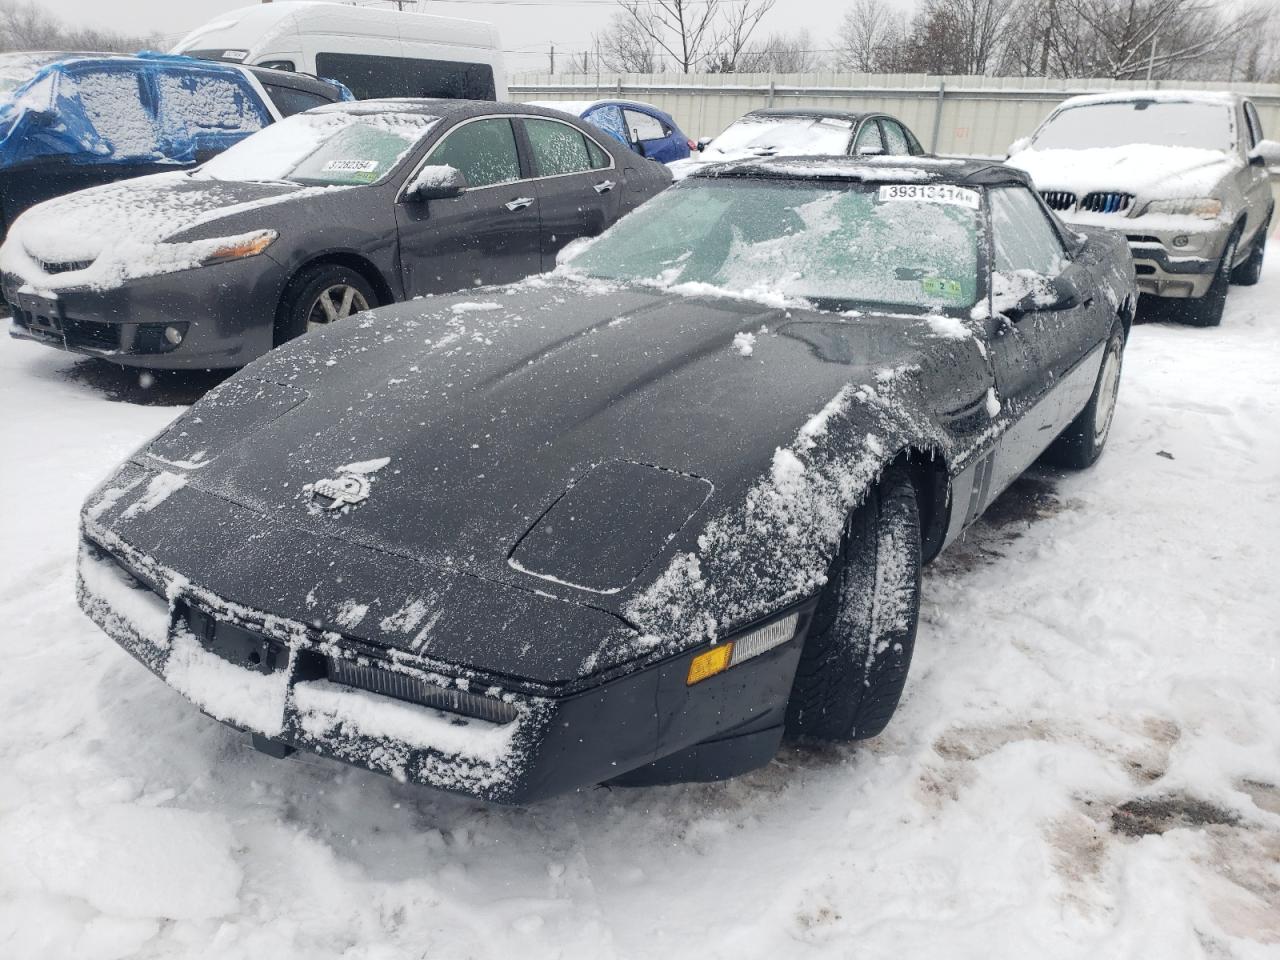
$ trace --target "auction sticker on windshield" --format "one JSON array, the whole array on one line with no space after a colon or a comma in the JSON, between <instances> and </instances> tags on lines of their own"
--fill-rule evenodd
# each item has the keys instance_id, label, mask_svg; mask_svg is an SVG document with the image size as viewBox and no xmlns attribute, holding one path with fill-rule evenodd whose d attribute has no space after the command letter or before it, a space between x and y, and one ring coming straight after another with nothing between
<instances>
[{"instance_id":1,"label":"auction sticker on windshield","mask_svg":"<svg viewBox=\"0 0 1280 960\"><path fill-rule=\"evenodd\" d=\"M326 172L365 173L373 173L379 168L379 161L375 160L335 159L325 163L322 169Z\"/></svg>"},{"instance_id":2,"label":"auction sticker on windshield","mask_svg":"<svg viewBox=\"0 0 1280 960\"><path fill-rule=\"evenodd\" d=\"M951 204L977 210L980 205L979 191L947 184L886 184L879 187L878 199L882 202L893 201L906 201Z\"/></svg>"}]
</instances>

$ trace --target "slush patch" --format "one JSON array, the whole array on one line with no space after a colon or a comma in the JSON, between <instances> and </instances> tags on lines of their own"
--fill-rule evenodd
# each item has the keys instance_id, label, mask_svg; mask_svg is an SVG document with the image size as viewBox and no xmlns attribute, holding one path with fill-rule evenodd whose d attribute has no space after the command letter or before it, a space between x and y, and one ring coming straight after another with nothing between
<instances>
[{"instance_id":1,"label":"slush patch","mask_svg":"<svg viewBox=\"0 0 1280 960\"><path fill-rule=\"evenodd\" d=\"M880 186L878 196L879 202L902 201L935 203L957 205L976 210L980 207L979 191L947 184L917 184L888 184Z\"/></svg>"},{"instance_id":2,"label":"slush patch","mask_svg":"<svg viewBox=\"0 0 1280 960\"><path fill-rule=\"evenodd\" d=\"M379 168L379 160L355 160L335 159L326 162L322 168L324 172L339 172L357 174L372 174Z\"/></svg>"},{"instance_id":3,"label":"slush patch","mask_svg":"<svg viewBox=\"0 0 1280 960\"><path fill-rule=\"evenodd\" d=\"M921 279L922 288L926 294L939 297L954 298L961 296L962 292L961 284L953 279L934 277L926 277Z\"/></svg>"}]
</instances>

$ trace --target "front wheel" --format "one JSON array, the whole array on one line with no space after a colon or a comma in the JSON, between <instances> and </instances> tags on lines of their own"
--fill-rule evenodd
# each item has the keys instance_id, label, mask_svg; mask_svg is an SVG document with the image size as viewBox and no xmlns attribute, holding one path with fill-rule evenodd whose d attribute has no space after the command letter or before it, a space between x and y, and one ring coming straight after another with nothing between
<instances>
[{"instance_id":1,"label":"front wheel","mask_svg":"<svg viewBox=\"0 0 1280 960\"><path fill-rule=\"evenodd\" d=\"M1109 434L1114 416L1122 368L1125 334L1123 324L1117 319L1109 337L1093 393L1087 406L1055 440L1045 452L1043 459L1054 465L1074 469L1083 469L1093 464L1100 457Z\"/></svg>"},{"instance_id":2,"label":"front wheel","mask_svg":"<svg viewBox=\"0 0 1280 960\"><path fill-rule=\"evenodd\" d=\"M1229 238L1218 268L1206 293L1201 298L1178 301L1175 308L1183 322L1193 326L1208 327L1219 326L1225 310L1225 306L1232 275L1232 266L1239 243L1239 233L1236 232Z\"/></svg>"},{"instance_id":3,"label":"front wheel","mask_svg":"<svg viewBox=\"0 0 1280 960\"><path fill-rule=\"evenodd\" d=\"M886 726L899 701L910 665L919 617L921 573L921 528L915 490L906 467L895 463L849 519L802 651L788 707L787 733L829 740L855 740L875 736Z\"/></svg>"},{"instance_id":4,"label":"front wheel","mask_svg":"<svg viewBox=\"0 0 1280 960\"><path fill-rule=\"evenodd\" d=\"M275 345L278 346L307 332L345 319L351 315L380 305L372 287L364 277L348 267L337 264L321 263L307 267L291 280L280 302L275 328Z\"/></svg>"}]
</instances>

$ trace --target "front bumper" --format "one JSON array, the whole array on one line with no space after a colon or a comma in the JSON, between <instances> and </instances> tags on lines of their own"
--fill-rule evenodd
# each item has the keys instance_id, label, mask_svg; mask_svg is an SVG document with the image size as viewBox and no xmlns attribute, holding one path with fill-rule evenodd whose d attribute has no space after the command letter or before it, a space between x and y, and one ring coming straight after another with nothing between
<instances>
[{"instance_id":1,"label":"front bumper","mask_svg":"<svg viewBox=\"0 0 1280 960\"><path fill-rule=\"evenodd\" d=\"M408 657L277 615L249 609L216 596L159 565L86 516L78 567L77 598L86 614L126 650L210 716L254 736L255 744L308 751L408 781L499 802L526 802L612 780L637 783L724 778L764 765L776 752L812 602L803 605L797 634L783 645L692 687L686 686L689 652L563 695L522 693L496 676L490 684L446 675Z\"/></svg>"},{"instance_id":2,"label":"front bumper","mask_svg":"<svg viewBox=\"0 0 1280 960\"><path fill-rule=\"evenodd\" d=\"M156 369L206 369L239 367L272 348L275 313L285 281L283 269L265 254L237 261L131 280L105 291L83 288L39 293L44 278L30 280L10 273L3 276L3 294L12 311L9 335L124 365ZM164 335L166 327L177 327L183 334L181 342L173 345Z\"/></svg>"},{"instance_id":3,"label":"front bumper","mask_svg":"<svg viewBox=\"0 0 1280 960\"><path fill-rule=\"evenodd\" d=\"M1137 286L1140 293L1168 298L1199 298L1206 294L1220 265L1230 231L1230 224L1216 221L1203 221L1186 218L1187 223L1170 226L1166 216L1157 223L1148 217L1096 216L1066 221L1079 226L1100 227L1125 236L1133 259Z\"/></svg>"}]
</instances>

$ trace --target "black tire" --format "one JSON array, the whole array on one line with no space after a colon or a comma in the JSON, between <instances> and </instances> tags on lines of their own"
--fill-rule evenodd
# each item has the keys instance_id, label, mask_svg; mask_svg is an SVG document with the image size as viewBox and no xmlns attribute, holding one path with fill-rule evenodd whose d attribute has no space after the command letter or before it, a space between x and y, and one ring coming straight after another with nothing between
<instances>
[{"instance_id":1,"label":"black tire","mask_svg":"<svg viewBox=\"0 0 1280 960\"><path fill-rule=\"evenodd\" d=\"M1123 324L1117 319L1109 336L1093 393L1086 407L1052 443L1042 456L1042 460L1055 466L1071 469L1084 469L1096 462L1103 452L1113 419L1122 369L1125 334Z\"/></svg>"},{"instance_id":2,"label":"black tire","mask_svg":"<svg viewBox=\"0 0 1280 960\"><path fill-rule=\"evenodd\" d=\"M1270 215L1268 215L1252 242L1248 258L1232 271L1230 277L1230 282L1235 285L1248 286L1256 285L1259 281L1264 260L1266 244L1270 225Z\"/></svg>"},{"instance_id":3,"label":"black tire","mask_svg":"<svg viewBox=\"0 0 1280 960\"><path fill-rule=\"evenodd\" d=\"M278 346L307 332L310 322L314 324L329 322L321 303L321 296L330 290L348 288L355 293L347 314L378 306L379 301L371 284L360 274L346 266L330 263L322 263L304 267L288 284L279 304L274 333L274 344Z\"/></svg>"},{"instance_id":4,"label":"black tire","mask_svg":"<svg viewBox=\"0 0 1280 960\"><path fill-rule=\"evenodd\" d=\"M788 707L787 732L793 735L841 741L869 738L881 732L897 707L909 669L919 618L921 573L921 528L915 490L905 466L893 465L849 519L802 651Z\"/></svg>"},{"instance_id":5,"label":"black tire","mask_svg":"<svg viewBox=\"0 0 1280 960\"><path fill-rule=\"evenodd\" d=\"M1224 311L1232 273L1232 264L1239 241L1240 233L1238 229L1230 237L1224 250L1222 259L1207 292L1201 298L1176 301L1177 305L1174 309L1178 318L1185 324L1202 327L1215 327L1220 325Z\"/></svg>"}]
</instances>

